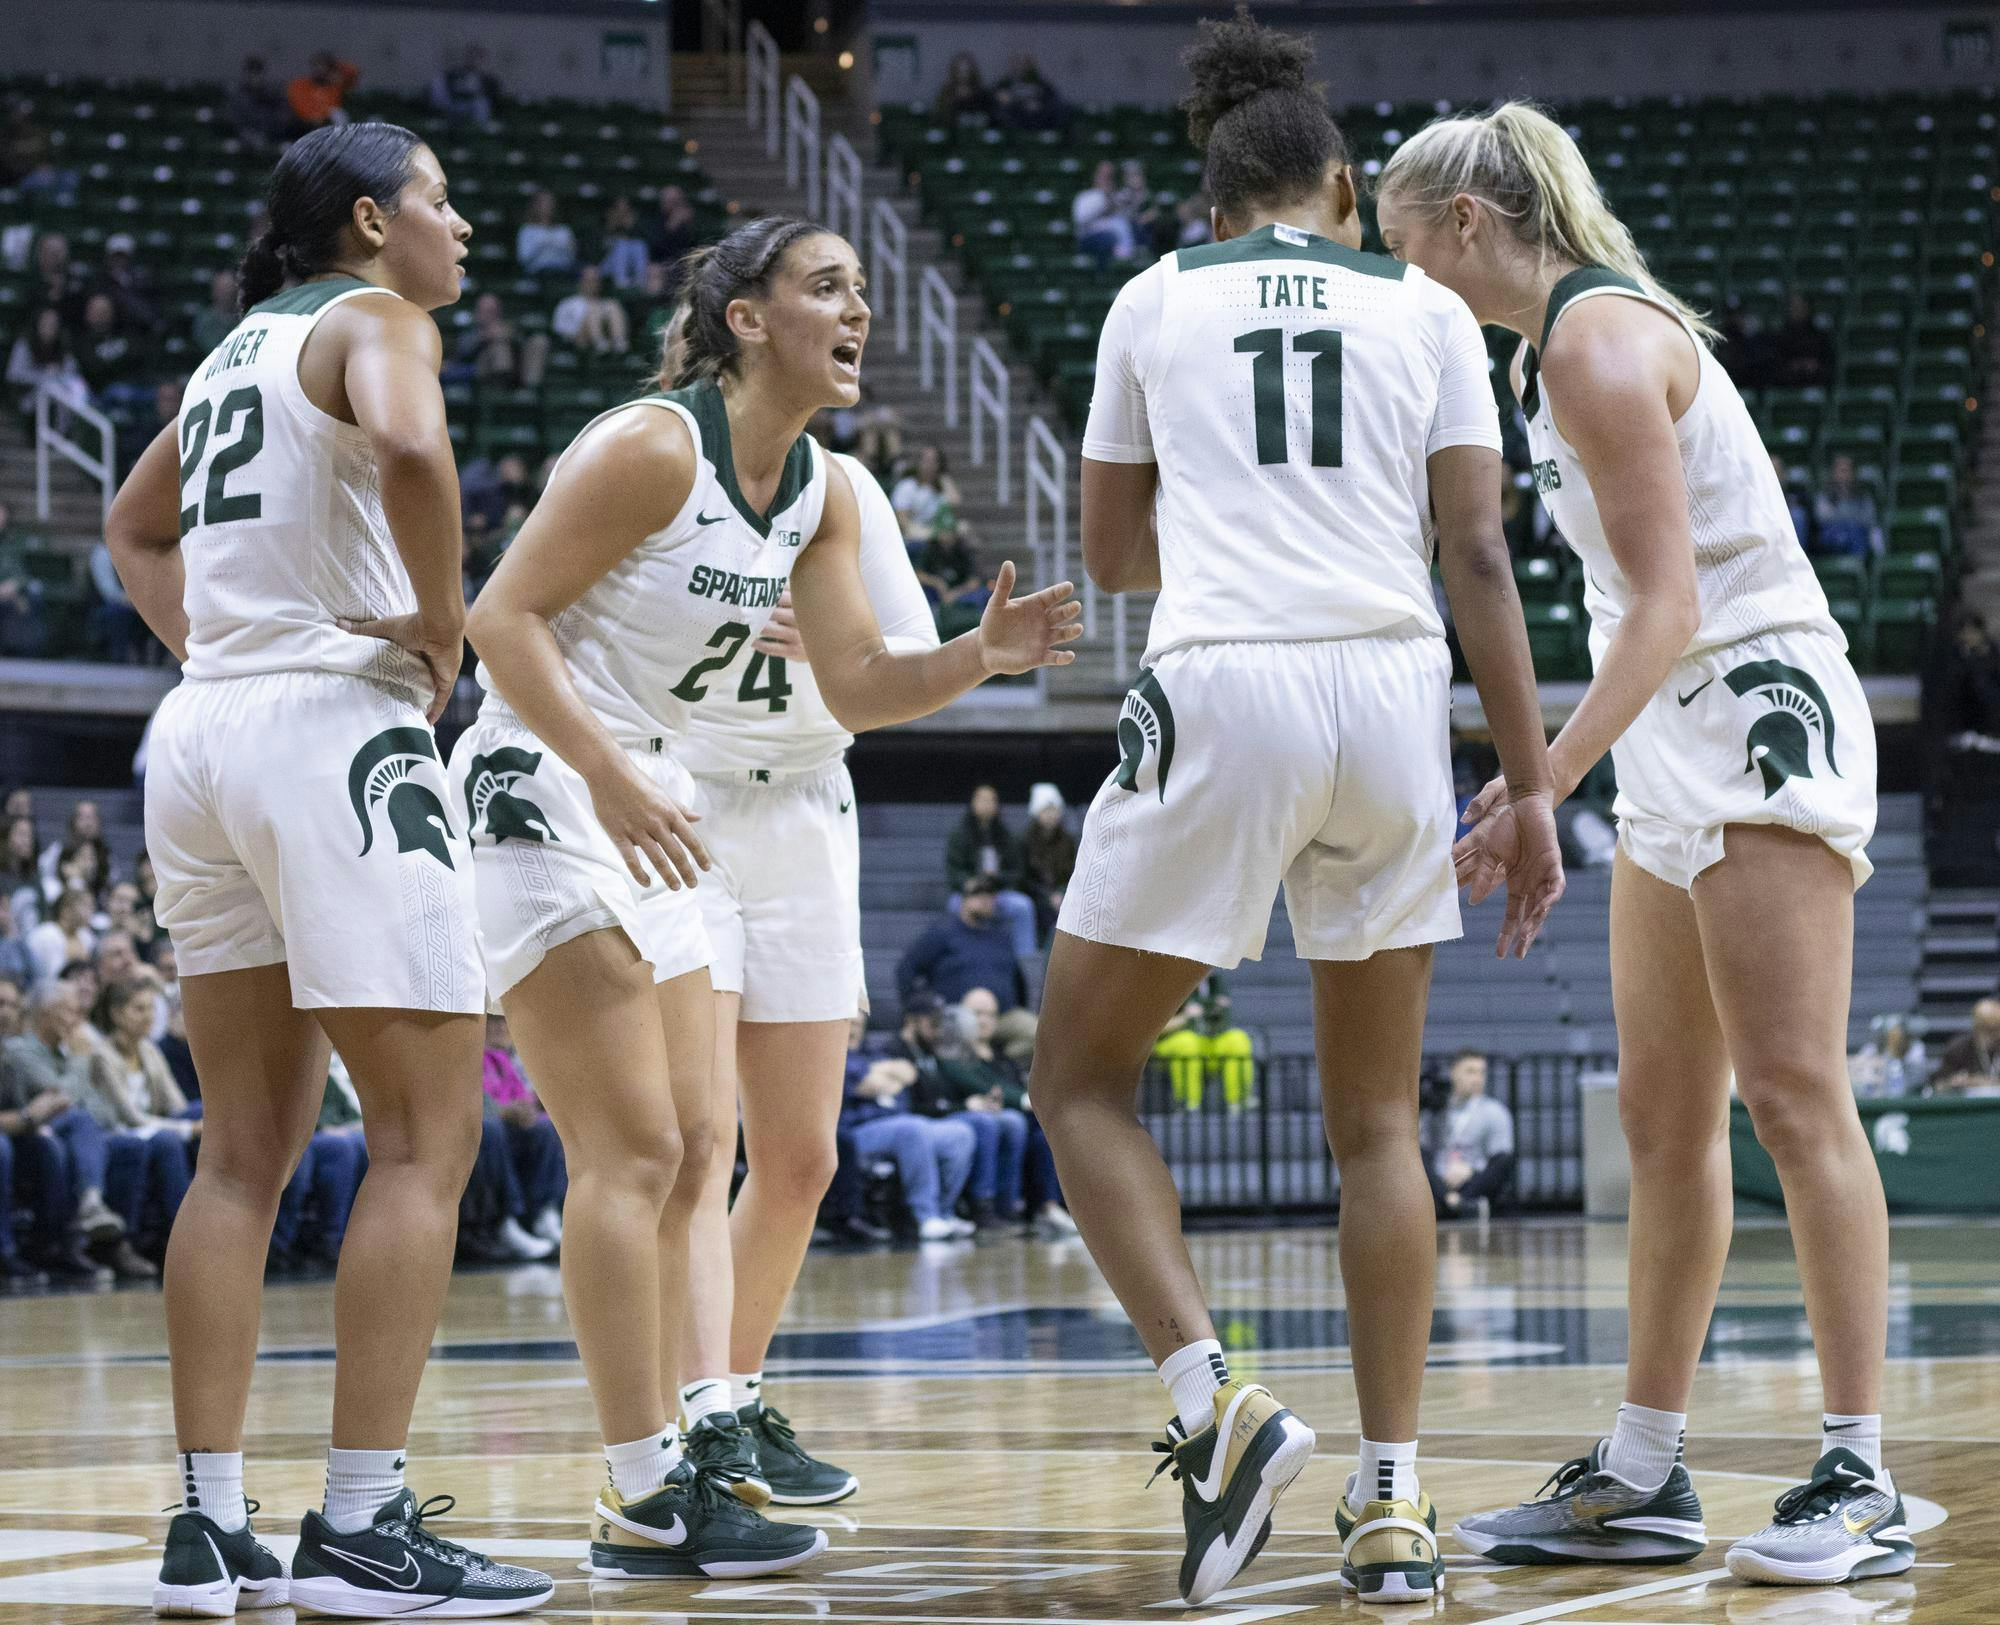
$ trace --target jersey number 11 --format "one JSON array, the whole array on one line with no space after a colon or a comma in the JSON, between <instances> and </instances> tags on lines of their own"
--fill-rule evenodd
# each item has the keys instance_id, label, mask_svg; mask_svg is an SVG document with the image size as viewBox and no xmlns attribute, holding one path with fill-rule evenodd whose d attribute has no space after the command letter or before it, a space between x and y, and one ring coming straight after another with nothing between
<instances>
[{"instance_id":1,"label":"jersey number 11","mask_svg":"<svg viewBox=\"0 0 2000 1625\"><path fill-rule=\"evenodd\" d=\"M1252 377L1256 451L1259 465L1289 462L1284 383L1285 331L1274 327L1245 332L1234 340L1235 352L1253 354ZM1315 467L1339 467L1342 463L1341 331L1321 328L1292 335L1293 349L1313 356L1310 372L1311 416L1310 463Z\"/></svg>"}]
</instances>

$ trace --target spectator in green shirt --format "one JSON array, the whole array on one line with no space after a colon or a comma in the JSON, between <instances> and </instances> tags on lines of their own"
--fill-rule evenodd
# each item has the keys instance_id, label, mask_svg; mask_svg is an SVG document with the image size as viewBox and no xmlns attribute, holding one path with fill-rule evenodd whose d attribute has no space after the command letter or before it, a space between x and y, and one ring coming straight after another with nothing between
<instances>
[{"instance_id":1,"label":"spectator in green shirt","mask_svg":"<svg viewBox=\"0 0 2000 1625\"><path fill-rule=\"evenodd\" d=\"M41 653L46 644L47 630L43 613L42 586L27 572L27 554L39 544L40 538L15 529L8 504L0 500L0 655L18 658L33 658Z\"/></svg>"}]
</instances>

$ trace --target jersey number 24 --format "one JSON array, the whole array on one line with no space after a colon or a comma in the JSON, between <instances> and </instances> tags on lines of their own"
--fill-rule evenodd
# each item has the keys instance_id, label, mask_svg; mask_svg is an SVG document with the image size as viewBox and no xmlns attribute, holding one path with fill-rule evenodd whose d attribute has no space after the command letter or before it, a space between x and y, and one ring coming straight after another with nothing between
<instances>
[{"instance_id":1,"label":"jersey number 24","mask_svg":"<svg viewBox=\"0 0 2000 1625\"><path fill-rule=\"evenodd\" d=\"M1285 330L1274 327L1245 332L1234 340L1234 351L1253 355L1252 382L1256 451L1259 465L1289 462L1284 375ZM1334 329L1317 329L1292 334L1292 349L1313 355L1310 371L1310 464L1315 467L1342 466L1341 332Z\"/></svg>"}]
</instances>

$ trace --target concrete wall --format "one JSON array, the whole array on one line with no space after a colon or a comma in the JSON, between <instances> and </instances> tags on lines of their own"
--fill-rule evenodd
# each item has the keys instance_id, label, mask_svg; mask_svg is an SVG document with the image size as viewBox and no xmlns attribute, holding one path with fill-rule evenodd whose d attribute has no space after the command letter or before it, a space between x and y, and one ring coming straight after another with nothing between
<instances>
[{"instance_id":1,"label":"concrete wall","mask_svg":"<svg viewBox=\"0 0 2000 1625\"><path fill-rule=\"evenodd\" d=\"M1682 14L1631 15L1651 6L1627 6L1625 16L1544 16L1539 6L1467 6L1460 18L1394 20L1390 5L1366 6L1361 20L1295 19L1273 11L1263 20L1314 35L1320 71L1336 104L1445 98L1464 103L1524 94L1554 100L1606 95L1724 95L1935 88L1994 84L1994 66L1976 50L1947 48L1951 23L1994 24L1994 9L1975 2L1949 9L1926 0L1868 6L1789 6L1745 0L1725 6L1682 8ZM1067 98L1083 103L1171 104L1186 91L1178 56L1192 37L1197 8L1176 6L1130 10L958 5L952 0L876 0L871 11L875 84L883 102L930 99L952 54L971 50L989 81L1023 47L1033 50L1043 72Z\"/></svg>"},{"instance_id":2,"label":"concrete wall","mask_svg":"<svg viewBox=\"0 0 2000 1625\"><path fill-rule=\"evenodd\" d=\"M300 5L274 0L5 0L5 71L202 81L233 81L244 54L261 53L280 80L302 71L311 52L331 48L361 68L363 85L416 91L474 41L486 45L492 69L513 94L621 101L663 108L668 102L668 4L551 4L541 15L504 6L443 6L401 0Z\"/></svg>"}]
</instances>

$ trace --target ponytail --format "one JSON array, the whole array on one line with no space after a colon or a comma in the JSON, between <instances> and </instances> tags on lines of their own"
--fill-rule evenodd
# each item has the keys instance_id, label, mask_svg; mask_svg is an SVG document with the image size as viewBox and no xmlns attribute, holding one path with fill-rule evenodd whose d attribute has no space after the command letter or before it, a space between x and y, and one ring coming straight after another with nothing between
<instances>
[{"instance_id":1,"label":"ponytail","mask_svg":"<svg viewBox=\"0 0 2000 1625\"><path fill-rule=\"evenodd\" d=\"M1705 343L1717 336L1702 314L1663 287L1650 272L1629 231L1611 210L1575 142L1563 128L1531 104L1507 101L1486 114L1468 114L1436 120L1400 146L1384 168L1377 184L1378 197L1393 196L1422 212L1440 216L1459 194L1471 195L1505 221L1516 237L1544 258L1605 267L1626 277L1680 315Z\"/></svg>"},{"instance_id":2,"label":"ponytail","mask_svg":"<svg viewBox=\"0 0 2000 1625\"><path fill-rule=\"evenodd\" d=\"M825 227L800 219L773 215L738 226L718 242L692 251L682 262L682 318L669 324L663 347L660 387L681 388L735 371L740 358L738 342L727 321L727 307L736 299L763 295L788 251L806 238L827 233ZM678 345L678 366L672 363Z\"/></svg>"},{"instance_id":3,"label":"ponytail","mask_svg":"<svg viewBox=\"0 0 2000 1625\"><path fill-rule=\"evenodd\" d=\"M265 301L287 284L326 272L339 262L356 201L371 197L386 214L393 215L412 174L412 156L422 140L404 127L382 123L353 123L317 128L290 145L273 171L267 194L268 224L251 244L239 268L239 297L245 310Z\"/></svg>"}]
</instances>

